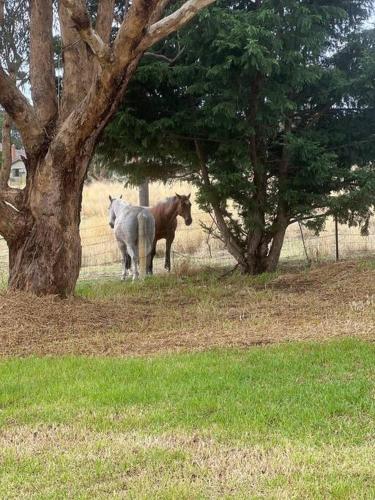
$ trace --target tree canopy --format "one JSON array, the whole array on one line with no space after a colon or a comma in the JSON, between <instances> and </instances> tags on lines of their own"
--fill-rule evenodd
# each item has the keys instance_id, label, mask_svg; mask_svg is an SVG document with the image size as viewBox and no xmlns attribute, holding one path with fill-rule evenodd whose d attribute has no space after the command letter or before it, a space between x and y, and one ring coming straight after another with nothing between
<instances>
[{"instance_id":1,"label":"tree canopy","mask_svg":"<svg viewBox=\"0 0 375 500\"><path fill-rule=\"evenodd\" d=\"M375 39L373 30L362 31L362 22L369 17L372 1L341 0L336 2L299 0L264 0L253 2L219 2L171 40L161 44L141 64L127 94L127 107L119 112L104 136L98 152L111 160L112 167L130 175L134 182L144 177L167 179L176 175L186 175L198 185L201 205L213 214L221 237L246 273L275 269L279 257L286 228L294 221L300 220L319 230L329 214L336 214L343 221L366 224L374 201L375 178L373 165L375 122L374 79Z\"/></svg>"}]
</instances>

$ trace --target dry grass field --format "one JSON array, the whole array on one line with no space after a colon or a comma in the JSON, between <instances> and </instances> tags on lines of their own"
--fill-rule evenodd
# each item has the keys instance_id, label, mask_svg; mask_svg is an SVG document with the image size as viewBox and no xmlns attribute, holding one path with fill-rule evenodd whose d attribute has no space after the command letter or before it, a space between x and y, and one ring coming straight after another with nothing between
<instances>
[{"instance_id":1,"label":"dry grass field","mask_svg":"<svg viewBox=\"0 0 375 500\"><path fill-rule=\"evenodd\" d=\"M85 187L83 198L82 223L81 228L83 248L83 266L96 266L118 261L119 255L112 233L108 225L108 196L118 197L122 194L124 200L133 204L138 204L138 189L125 189L122 182L94 182ZM189 227L185 226L183 220L179 217L178 228L174 245L174 251L185 254L201 254L206 252L205 243L206 237L199 224L200 220L208 221L209 217L194 205L194 188L186 183L173 183L173 185L165 185L161 183L155 183L150 186L150 205L155 204L168 196L172 196L176 193L183 194L192 193L193 203L192 214L194 223ZM215 248L220 247L216 244Z\"/></svg>"},{"instance_id":2,"label":"dry grass field","mask_svg":"<svg viewBox=\"0 0 375 500\"><path fill-rule=\"evenodd\" d=\"M284 271L277 275L264 275L257 278L245 277L235 273L222 278L221 270L190 271L190 275L158 276L136 284L117 281L101 281L83 282L77 286L77 298L65 301L53 298L39 298L27 295L3 293L0 297L1 330L0 335L0 355L98 355L109 356L144 355L168 352L192 351L223 347L243 347L296 340L321 340L350 336L366 339L375 339L375 265L365 261L323 265L307 270Z\"/></svg>"},{"instance_id":3,"label":"dry grass field","mask_svg":"<svg viewBox=\"0 0 375 500\"><path fill-rule=\"evenodd\" d=\"M138 189L125 188L121 181L100 181L86 185L84 189L81 230L83 253L81 279L86 280L106 276L116 277L120 275L120 255L112 232L108 225L108 195L117 196L121 194L125 200L134 204L138 203ZM233 260L220 241L208 237L201 227L201 222L207 225L212 224L209 215L201 211L195 202L195 188L186 183L175 182L170 184L155 183L150 185L150 203L154 204L168 196L172 196L176 192L184 194L192 193L192 209L193 223L190 227L185 226L183 220L179 218L175 241L172 248L172 260L177 271L182 268L182 272L186 267L218 266L227 266L232 264ZM340 255L344 258L375 255L375 226L373 220L370 226L370 236L362 237L358 228L339 227L340 241ZM319 237L304 229L305 241L309 258L316 263L334 259L335 249L334 223L330 220ZM282 252L282 261L304 261L306 258L298 224L289 227ZM7 248L4 240L0 240L0 282L6 280L7 260ZM156 273L163 273L163 259L156 259ZM158 242L158 255L162 258L164 250L164 242Z\"/></svg>"},{"instance_id":4,"label":"dry grass field","mask_svg":"<svg viewBox=\"0 0 375 500\"><path fill-rule=\"evenodd\" d=\"M122 194L124 199L134 204L138 204L138 194L137 189L125 189L122 182L95 182L85 187L83 199L82 230L82 238L84 250L84 266L94 266L104 264L118 260L119 256L107 223L108 195L117 196ZM154 204L168 196L172 196L176 192L184 194L192 193L192 206L193 223L191 227L186 227L180 218L173 249L178 254L183 254L193 260L208 259L212 253L215 264L219 263L228 264L228 255L224 250L222 243L216 240L208 239L201 227L201 222L207 225L212 224L209 215L201 211L195 201L196 189L187 183L176 182L171 184L153 183L150 187L150 203ZM370 237L362 237L358 228L350 228L346 226L339 226L340 240L340 252L343 258L361 255L375 254L375 225L374 220L370 226ZM335 250L334 223L330 219L319 237L304 229L304 236L309 257L314 261L318 262L334 258ZM288 230L282 254L282 260L304 260L305 256L299 227L295 223ZM159 243L159 248L163 249L163 243Z\"/></svg>"}]
</instances>

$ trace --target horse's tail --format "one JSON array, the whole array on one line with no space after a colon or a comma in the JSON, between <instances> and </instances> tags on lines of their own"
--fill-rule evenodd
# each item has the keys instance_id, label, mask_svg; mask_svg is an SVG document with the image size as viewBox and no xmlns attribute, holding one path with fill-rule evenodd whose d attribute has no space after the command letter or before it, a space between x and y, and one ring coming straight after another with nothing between
<instances>
[{"instance_id":1,"label":"horse's tail","mask_svg":"<svg viewBox=\"0 0 375 500\"><path fill-rule=\"evenodd\" d=\"M151 212L147 209L143 209L137 216L138 220L138 241L139 263L139 267L141 275L146 275L147 258L150 253L152 249L153 244L155 235L155 221L154 217Z\"/></svg>"}]
</instances>

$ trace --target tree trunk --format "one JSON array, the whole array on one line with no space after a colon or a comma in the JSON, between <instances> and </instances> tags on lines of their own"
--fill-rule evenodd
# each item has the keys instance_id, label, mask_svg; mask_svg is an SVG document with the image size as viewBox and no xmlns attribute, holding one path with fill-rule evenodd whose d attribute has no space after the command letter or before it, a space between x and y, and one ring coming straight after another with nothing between
<instances>
[{"instance_id":1,"label":"tree trunk","mask_svg":"<svg viewBox=\"0 0 375 500\"><path fill-rule=\"evenodd\" d=\"M9 289L27 291L38 295L53 294L65 297L73 293L79 273L81 261L81 245L79 231L79 221L71 222L68 227L64 227L56 220L49 221L45 216L36 221L30 232L9 243ZM61 218L66 218L66 210L61 208Z\"/></svg>"},{"instance_id":2,"label":"tree trunk","mask_svg":"<svg viewBox=\"0 0 375 500\"><path fill-rule=\"evenodd\" d=\"M283 246L287 226L283 226L278 229L273 238L270 250L269 251L266 262L266 272L275 272L279 263L281 251Z\"/></svg>"},{"instance_id":3,"label":"tree trunk","mask_svg":"<svg viewBox=\"0 0 375 500\"><path fill-rule=\"evenodd\" d=\"M251 246L251 252L248 252L246 259L245 258L246 266L241 270L245 274L257 275L266 272L266 267L267 259L268 245L263 242L263 235L260 237L257 231L252 239L256 240ZM251 240L249 238L249 243Z\"/></svg>"},{"instance_id":4,"label":"tree trunk","mask_svg":"<svg viewBox=\"0 0 375 500\"><path fill-rule=\"evenodd\" d=\"M30 214L26 221L26 230L19 232L17 236L8 241L9 253L9 285L11 289L31 292L38 295L55 294L64 297L72 294L79 274L81 262L81 243L79 229L83 182L83 176L76 172L86 172L87 160L79 156L71 162L72 168L66 169L66 158L61 165L56 157L53 161L48 154L46 159L41 160L37 170L38 174L28 182L28 205L30 209ZM43 175L46 170L53 174L49 176Z\"/></svg>"},{"instance_id":5,"label":"tree trunk","mask_svg":"<svg viewBox=\"0 0 375 500\"><path fill-rule=\"evenodd\" d=\"M144 179L146 180L139 186L139 202L140 206L149 206L149 183L148 179Z\"/></svg>"},{"instance_id":6,"label":"tree trunk","mask_svg":"<svg viewBox=\"0 0 375 500\"><path fill-rule=\"evenodd\" d=\"M252 252L248 253L245 266L240 266L242 272L245 274L257 275L266 272L275 272L278 265L286 231L286 225L278 228L276 232L273 235L272 242L270 248L268 242L269 240L264 233L260 238L258 233L254 233L254 238L257 242L257 245L252 245ZM253 238L249 238L250 243Z\"/></svg>"}]
</instances>

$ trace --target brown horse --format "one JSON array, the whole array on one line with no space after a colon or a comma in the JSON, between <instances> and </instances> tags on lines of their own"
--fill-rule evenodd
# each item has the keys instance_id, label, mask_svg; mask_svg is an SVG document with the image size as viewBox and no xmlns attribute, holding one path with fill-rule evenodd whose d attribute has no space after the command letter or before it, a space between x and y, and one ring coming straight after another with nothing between
<instances>
[{"instance_id":1,"label":"brown horse","mask_svg":"<svg viewBox=\"0 0 375 500\"><path fill-rule=\"evenodd\" d=\"M177 226L177 216L181 216L184 220L187 226L191 225L192 221L190 195L180 195L176 193L176 196L168 198L164 201L150 208L150 210L154 216L155 220L155 237L149 261L149 266L147 270L147 274L152 274L153 266L153 261L156 251L156 245L158 240L162 239L166 239L165 269L170 271L171 267L170 255L171 247L175 237L175 233ZM131 263L130 258L128 256L126 267L129 268Z\"/></svg>"}]
</instances>

